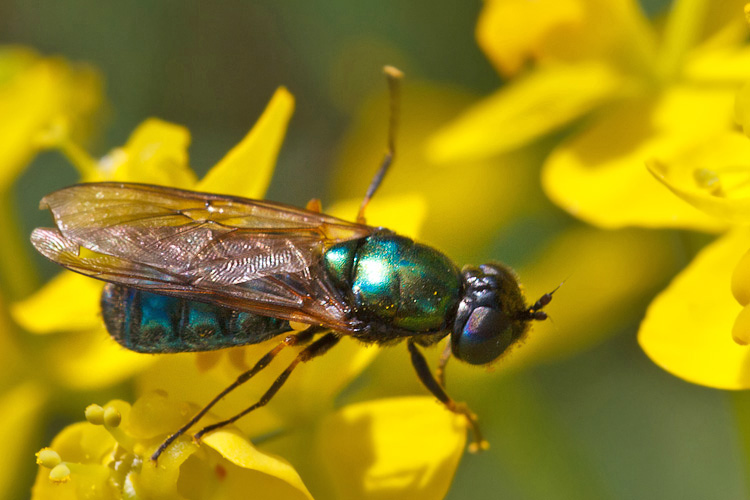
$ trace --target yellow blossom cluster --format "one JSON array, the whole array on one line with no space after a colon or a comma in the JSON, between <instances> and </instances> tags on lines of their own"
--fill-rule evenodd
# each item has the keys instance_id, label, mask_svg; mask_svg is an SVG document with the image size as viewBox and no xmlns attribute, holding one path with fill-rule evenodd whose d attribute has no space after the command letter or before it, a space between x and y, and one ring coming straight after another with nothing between
<instances>
[{"instance_id":1,"label":"yellow blossom cluster","mask_svg":"<svg viewBox=\"0 0 750 500\"><path fill-rule=\"evenodd\" d=\"M748 31L741 1L676 0L661 23L650 23L635 1L564 0L556 1L491 0L486 3L476 30L478 41L500 73L513 78L496 93L475 105L431 139L428 153L437 161L466 157L479 158L521 146L562 129L543 164L542 183L549 198L579 219L608 230L632 226L694 230L723 235L698 253L692 261L652 303L639 331L639 340L646 353L661 367L689 381L720 388L750 388L746 346L750 338L748 257L742 257L748 247L746 201L750 144L737 125L747 131L750 112L750 48L747 44ZM605 278L620 281L620 277L607 273Z\"/></svg>"},{"instance_id":2,"label":"yellow blossom cluster","mask_svg":"<svg viewBox=\"0 0 750 500\"><path fill-rule=\"evenodd\" d=\"M750 181L750 47L740 1L676 0L663 18L649 20L636 0L486 0L477 24L477 43L506 82L494 93L478 101L458 91L422 82L406 84L398 163L368 210L368 222L428 241L463 263L498 246L498 237L515 232L533 240L545 225L556 227L518 270L532 298L565 283L548 310L564 319L554 326L539 325L524 346L503 362L495 375L457 370L459 388L481 384L539 361L562 357L592 345L632 318L632 308L654 293L684 264L675 260L675 248L691 230L719 237L697 253L684 244L686 266L652 302L638 332L642 348L658 365L689 381L722 389L750 388L747 362L750 339ZM346 391L362 373L387 381L389 390L411 392L412 368L374 361L377 350L346 339L322 359L299 367L271 404L231 426L203 436L200 444L183 435L154 463L148 458L160 443L273 346L276 341L219 352L149 356L124 351L108 338L99 314L100 283L65 271L22 301L14 300L29 290L4 293L0 321L5 331L22 332L33 350L9 334L0 336L0 346L13 362L0 366L0 438L15 450L23 450L50 400L133 380L137 395L132 404L119 400L86 409L86 421L68 426L37 456L38 470L32 498L210 498L241 496L249 490L264 498L442 498L446 493L466 446L466 423L428 397L376 397L360 403L347 400ZM95 71L15 48L0 50L0 107L13 111L0 116L0 189L6 192L39 149L62 151L85 182L108 180L147 183L263 199L295 104L290 92L279 88L253 129L200 180L192 170L187 151L191 134L183 127L153 118L139 125L126 143L97 160L83 146L102 96ZM325 211L351 220L371 175L370 169L352 167L382 154L377 118L388 104L375 98L361 113L345 141L333 188L338 201ZM289 348L267 369L205 416L208 423L229 417L259 398L299 350ZM0 281L31 283L33 271L12 236L0 244ZM563 220L546 199L588 225ZM0 468L0 495L5 475L15 473L12 464ZM26 383L13 385L20 372Z\"/></svg>"}]
</instances>

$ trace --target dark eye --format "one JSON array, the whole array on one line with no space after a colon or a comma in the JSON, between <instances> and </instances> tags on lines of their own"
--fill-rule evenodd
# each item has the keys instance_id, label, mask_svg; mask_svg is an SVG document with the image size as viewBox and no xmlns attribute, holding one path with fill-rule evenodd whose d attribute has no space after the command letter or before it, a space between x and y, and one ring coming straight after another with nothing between
<instances>
[{"instance_id":1,"label":"dark eye","mask_svg":"<svg viewBox=\"0 0 750 500\"><path fill-rule=\"evenodd\" d=\"M498 357L515 341L514 330L514 321L501 311L487 307L475 307L459 335L454 332L451 338L453 354L458 358L468 363L478 365L490 363Z\"/></svg>"}]
</instances>

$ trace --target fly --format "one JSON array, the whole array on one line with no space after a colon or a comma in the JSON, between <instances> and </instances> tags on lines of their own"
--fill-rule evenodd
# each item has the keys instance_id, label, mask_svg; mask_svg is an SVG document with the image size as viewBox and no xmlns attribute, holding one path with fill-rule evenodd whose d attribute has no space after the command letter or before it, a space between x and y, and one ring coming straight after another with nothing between
<instances>
[{"instance_id":1,"label":"fly","mask_svg":"<svg viewBox=\"0 0 750 500\"><path fill-rule=\"evenodd\" d=\"M204 407L190 421L166 439L152 455L154 462L172 442L199 421L219 400L267 366L284 347L305 346L256 403L229 419L204 427L193 436L197 440L206 433L229 424L269 402L297 366L327 352L345 335L368 344L390 345L405 340L418 378L448 410L466 417L473 431L472 450L487 448L474 415L465 405L457 403L444 390L444 368L451 355L474 366L490 364L526 336L531 322L548 318L542 309L551 301L553 291L527 306L514 271L502 264L494 263L459 269L449 258L437 250L387 230L366 225L365 210L394 159L399 70L386 67L391 97L388 151L361 204L356 223L321 214L319 204L311 202L305 210L277 203L142 184L101 182L75 185L49 194L40 201L40 208L51 210L56 228L35 228L30 241L43 255L71 270L106 282L101 301L103 319L110 335L124 347L137 352L162 353L212 350L257 343L283 335L281 342ZM450 339L433 375L420 349L435 344L450 334ZM310 325L301 332L292 332L291 321Z\"/></svg>"}]
</instances>

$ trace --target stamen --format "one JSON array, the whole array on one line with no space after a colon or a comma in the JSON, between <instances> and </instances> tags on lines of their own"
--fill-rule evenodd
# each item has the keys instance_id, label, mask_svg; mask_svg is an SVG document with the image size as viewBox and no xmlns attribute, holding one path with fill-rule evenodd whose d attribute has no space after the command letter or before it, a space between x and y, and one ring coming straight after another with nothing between
<instances>
[{"instance_id":1,"label":"stamen","mask_svg":"<svg viewBox=\"0 0 750 500\"><path fill-rule=\"evenodd\" d=\"M103 418L103 423L106 427L115 428L119 426L121 422L121 414L116 408L112 407L108 407L104 409Z\"/></svg>"},{"instance_id":2,"label":"stamen","mask_svg":"<svg viewBox=\"0 0 750 500\"><path fill-rule=\"evenodd\" d=\"M93 425L99 425L103 426L122 448L132 453L134 452L134 448L136 441L134 437L129 435L119 428L122 418L118 409L112 406L108 406L104 408L96 404L91 404L86 408L85 413L86 420Z\"/></svg>"},{"instance_id":3,"label":"stamen","mask_svg":"<svg viewBox=\"0 0 750 500\"><path fill-rule=\"evenodd\" d=\"M94 425L104 425L104 409L100 405L92 404L87 406L85 410L85 417L88 422Z\"/></svg>"},{"instance_id":4,"label":"stamen","mask_svg":"<svg viewBox=\"0 0 750 500\"><path fill-rule=\"evenodd\" d=\"M55 451L50 448L45 447L39 451L36 455L37 459L36 460L37 464L50 469L54 468L62 462L60 455Z\"/></svg>"},{"instance_id":5,"label":"stamen","mask_svg":"<svg viewBox=\"0 0 750 500\"><path fill-rule=\"evenodd\" d=\"M71 472L69 467L64 463L60 463L51 470L49 474L49 478L52 482L57 483L62 483L67 482L70 478Z\"/></svg>"}]
</instances>

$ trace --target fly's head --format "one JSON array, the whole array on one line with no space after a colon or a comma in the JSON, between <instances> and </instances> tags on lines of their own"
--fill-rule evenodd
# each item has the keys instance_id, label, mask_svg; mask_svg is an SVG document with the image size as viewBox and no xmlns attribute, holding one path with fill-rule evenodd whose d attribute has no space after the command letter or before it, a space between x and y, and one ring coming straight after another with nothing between
<instances>
[{"instance_id":1,"label":"fly's head","mask_svg":"<svg viewBox=\"0 0 750 500\"><path fill-rule=\"evenodd\" d=\"M477 268L467 266L462 270L464 293L458 307L451 337L452 352L455 357L470 364L483 365L494 361L525 336L533 320L541 321L548 317L542 309L551 301L553 291L542 296L537 302L530 306L526 305L518 278L511 269L501 264L482 264Z\"/></svg>"}]
</instances>

